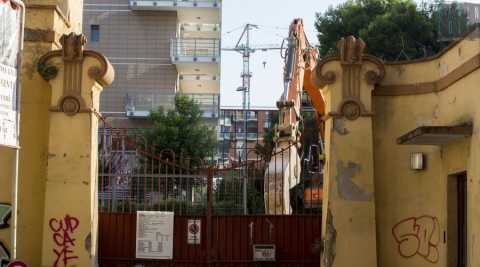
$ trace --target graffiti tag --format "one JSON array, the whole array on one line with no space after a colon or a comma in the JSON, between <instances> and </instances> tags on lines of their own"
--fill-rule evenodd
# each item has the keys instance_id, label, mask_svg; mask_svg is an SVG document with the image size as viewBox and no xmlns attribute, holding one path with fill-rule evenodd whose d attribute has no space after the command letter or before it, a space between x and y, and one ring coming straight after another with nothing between
<instances>
[{"instance_id":1,"label":"graffiti tag","mask_svg":"<svg viewBox=\"0 0 480 267\"><path fill-rule=\"evenodd\" d=\"M52 218L49 222L49 226L53 233L52 237L56 248L53 249L56 259L53 264L53 267L58 267L62 266L67 267L69 262L73 260L80 258L74 255L75 241L77 240L72 237L75 231L79 225L79 221L78 219L67 214L63 219L58 219Z\"/></svg>"},{"instance_id":2,"label":"graffiti tag","mask_svg":"<svg viewBox=\"0 0 480 267\"><path fill-rule=\"evenodd\" d=\"M401 256L405 258L410 258L418 255L422 257L427 261L431 263L437 263L439 260L439 254L438 247L440 240L439 223L437 218L432 216L425 215L418 217L413 217L405 219L396 224L392 229L393 236L398 246L398 251Z\"/></svg>"},{"instance_id":3,"label":"graffiti tag","mask_svg":"<svg viewBox=\"0 0 480 267\"><path fill-rule=\"evenodd\" d=\"M0 204L0 229L4 229L9 227L8 222L9 218L10 219L12 211L12 208L10 204Z\"/></svg>"},{"instance_id":4,"label":"graffiti tag","mask_svg":"<svg viewBox=\"0 0 480 267\"><path fill-rule=\"evenodd\" d=\"M2 267L9 263L10 261L10 254L7 248L6 248L2 242L0 242L0 266Z\"/></svg>"},{"instance_id":5,"label":"graffiti tag","mask_svg":"<svg viewBox=\"0 0 480 267\"><path fill-rule=\"evenodd\" d=\"M9 226L8 222L11 216L12 211L12 207L10 204L0 203L0 229L5 229L9 228ZM10 262L10 253L6 246L4 245L2 241L0 241L0 267L4 266Z\"/></svg>"}]
</instances>

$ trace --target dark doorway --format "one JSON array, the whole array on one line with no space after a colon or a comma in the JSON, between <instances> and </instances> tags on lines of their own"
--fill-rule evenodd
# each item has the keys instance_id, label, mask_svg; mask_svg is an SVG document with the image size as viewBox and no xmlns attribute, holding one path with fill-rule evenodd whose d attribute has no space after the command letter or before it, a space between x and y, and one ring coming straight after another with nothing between
<instances>
[{"instance_id":1,"label":"dark doorway","mask_svg":"<svg viewBox=\"0 0 480 267\"><path fill-rule=\"evenodd\" d=\"M449 266L454 267L467 267L467 175L465 172L460 174L451 176L448 182L448 246Z\"/></svg>"}]
</instances>

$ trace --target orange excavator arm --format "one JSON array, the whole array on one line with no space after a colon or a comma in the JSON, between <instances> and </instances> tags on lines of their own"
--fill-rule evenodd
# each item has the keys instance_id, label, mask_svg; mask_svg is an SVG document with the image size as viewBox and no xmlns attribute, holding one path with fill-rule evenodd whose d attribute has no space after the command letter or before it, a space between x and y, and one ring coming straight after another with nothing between
<instances>
[{"instance_id":1,"label":"orange excavator arm","mask_svg":"<svg viewBox=\"0 0 480 267\"><path fill-rule=\"evenodd\" d=\"M276 128L275 147L267 169L265 174L264 183L266 190L264 193L265 209L266 214L290 214L292 211L289 194L290 190L301 182L300 180L302 167L300 150L301 146L301 96L304 89L310 97L313 107L316 111L319 121L321 137L323 134L323 123L321 120L325 112L325 104L322 96L319 90L315 87L311 81L312 72L316 64L318 56L317 49L311 46L305 35L303 21L297 18L291 25L288 41L288 46L285 50L284 91L281 98L277 103L279 110L279 123ZM286 160L281 156L276 157L276 155L281 153L286 153L288 156Z\"/></svg>"},{"instance_id":2,"label":"orange excavator arm","mask_svg":"<svg viewBox=\"0 0 480 267\"><path fill-rule=\"evenodd\" d=\"M311 58L312 56L311 63L307 61L306 68L304 76L304 83L303 88L307 93L311 99L311 103L316 112L320 119L325 113L325 102L323 97L320 92L319 88L314 85L312 81L312 73L317 61L318 55L316 51L310 52Z\"/></svg>"}]
</instances>

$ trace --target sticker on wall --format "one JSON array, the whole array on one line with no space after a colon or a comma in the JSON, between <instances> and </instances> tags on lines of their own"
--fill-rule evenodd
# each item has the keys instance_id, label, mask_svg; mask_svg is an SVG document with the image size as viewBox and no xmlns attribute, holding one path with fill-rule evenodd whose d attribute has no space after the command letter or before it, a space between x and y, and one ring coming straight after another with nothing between
<instances>
[{"instance_id":1,"label":"sticker on wall","mask_svg":"<svg viewBox=\"0 0 480 267\"><path fill-rule=\"evenodd\" d=\"M187 240L188 244L192 244L197 245L201 243L201 220L195 220L189 219L191 220L188 220L187 230L188 230Z\"/></svg>"}]
</instances>

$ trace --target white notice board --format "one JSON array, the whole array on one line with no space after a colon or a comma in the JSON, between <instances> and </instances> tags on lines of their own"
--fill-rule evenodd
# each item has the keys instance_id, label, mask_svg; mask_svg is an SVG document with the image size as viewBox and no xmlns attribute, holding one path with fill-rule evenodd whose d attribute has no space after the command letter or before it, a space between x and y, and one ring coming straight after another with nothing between
<instances>
[{"instance_id":1,"label":"white notice board","mask_svg":"<svg viewBox=\"0 0 480 267\"><path fill-rule=\"evenodd\" d=\"M8 0L6 1L0 1L0 146L18 147L19 143L18 138L18 125L19 121L18 116L19 109L18 105L19 89L19 77L18 73L20 66L20 53L22 48L23 36L23 14L24 10L23 5L20 1L14 0Z\"/></svg>"},{"instance_id":2,"label":"white notice board","mask_svg":"<svg viewBox=\"0 0 480 267\"><path fill-rule=\"evenodd\" d=\"M173 238L174 212L146 211L137 211L136 243L136 258L147 259L173 259Z\"/></svg>"}]
</instances>

